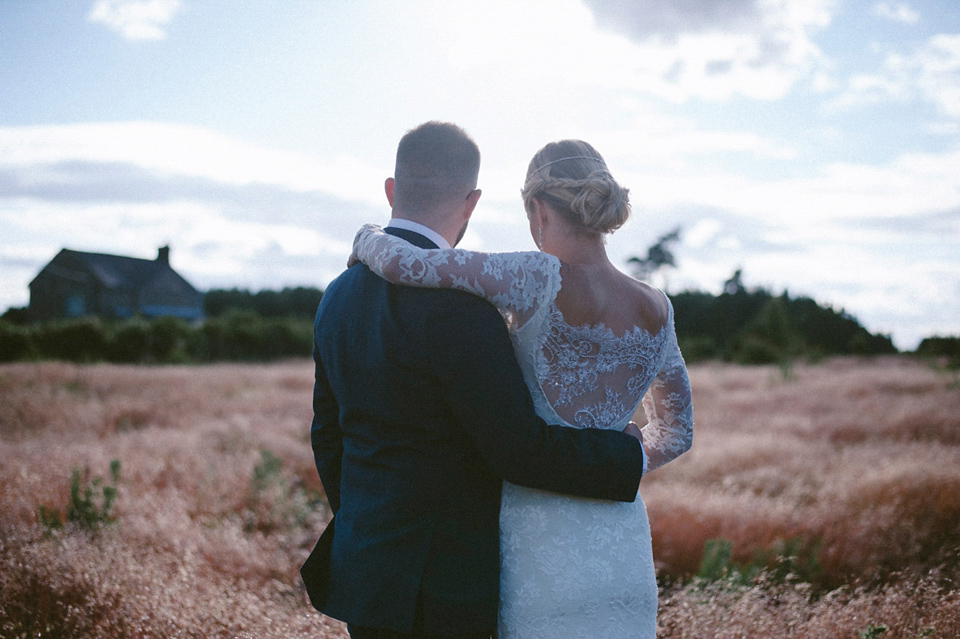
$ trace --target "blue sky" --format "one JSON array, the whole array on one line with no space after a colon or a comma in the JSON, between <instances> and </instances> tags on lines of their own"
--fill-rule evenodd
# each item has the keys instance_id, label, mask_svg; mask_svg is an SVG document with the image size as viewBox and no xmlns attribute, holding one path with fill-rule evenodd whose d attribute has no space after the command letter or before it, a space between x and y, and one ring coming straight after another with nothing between
<instances>
[{"instance_id":1,"label":"blue sky","mask_svg":"<svg viewBox=\"0 0 960 639\"><path fill-rule=\"evenodd\" d=\"M715 291L739 267L747 284L814 298L855 315L870 331L891 334L899 348L911 349L926 335L960 334L960 7L955 0L484 0L321 0L0 0L0 309L28 303L28 282L61 248L153 258L158 246L170 244L172 265L198 287L276 288L302 285L324 287L343 267L354 232L362 222L388 220L382 181L391 174L396 143L405 130L432 118L464 125L481 146L483 196L462 247L484 250L533 250L518 193L529 157L547 141L583 138L603 152L616 178L631 189L634 218L608 240L610 256L621 266L678 224L683 230L676 266L654 282L672 292L688 289Z\"/></svg>"}]
</instances>

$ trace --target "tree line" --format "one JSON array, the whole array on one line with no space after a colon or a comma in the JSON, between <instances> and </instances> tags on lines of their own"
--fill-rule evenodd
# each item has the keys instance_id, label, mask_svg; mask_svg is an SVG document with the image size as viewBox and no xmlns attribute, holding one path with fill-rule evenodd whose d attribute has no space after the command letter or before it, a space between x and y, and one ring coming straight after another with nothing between
<instances>
[{"instance_id":1,"label":"tree line","mask_svg":"<svg viewBox=\"0 0 960 639\"><path fill-rule=\"evenodd\" d=\"M135 318L114 322L91 317L29 325L25 323L23 309L10 309L0 320L0 362L56 359L79 362L156 363L201 363L223 361L268 361L312 355L313 317L324 292L316 288L299 287L255 292L238 289L214 289L205 294L206 321L194 325L175 318ZM807 297L792 297L787 293L776 295L763 289L747 290L738 271L725 283L723 294L689 291L671 294L678 340L686 361L721 360L744 364L788 364L798 359L814 360L833 355L878 355L898 352L889 336L869 333L852 315L821 305ZM945 359L951 367L960 365L960 337L939 337L925 339L916 353L920 356ZM656 255L673 257L662 245ZM651 263L642 264L649 275Z\"/></svg>"},{"instance_id":2,"label":"tree line","mask_svg":"<svg viewBox=\"0 0 960 639\"><path fill-rule=\"evenodd\" d=\"M792 298L787 292L777 296L763 289L750 291L740 288L717 295L701 292L684 292L671 296L675 312L676 330L682 353L688 361L718 359L744 364L784 363L800 358L813 360L832 355L871 355L892 354L898 352L889 336L869 333L852 315L821 305L807 297Z\"/></svg>"}]
</instances>

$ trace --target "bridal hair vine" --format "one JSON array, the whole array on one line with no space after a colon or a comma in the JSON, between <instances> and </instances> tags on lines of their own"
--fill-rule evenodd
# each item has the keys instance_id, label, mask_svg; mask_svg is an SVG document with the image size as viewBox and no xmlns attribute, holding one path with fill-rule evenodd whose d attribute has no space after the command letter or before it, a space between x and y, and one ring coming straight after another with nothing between
<instances>
[{"instance_id":1,"label":"bridal hair vine","mask_svg":"<svg viewBox=\"0 0 960 639\"><path fill-rule=\"evenodd\" d=\"M561 158L545 163L532 172L527 178L528 180L541 170L553 164L563 161L577 159L589 159L598 162L606 168L606 164L601 158L585 155L579 155L577 156L570 156Z\"/></svg>"}]
</instances>

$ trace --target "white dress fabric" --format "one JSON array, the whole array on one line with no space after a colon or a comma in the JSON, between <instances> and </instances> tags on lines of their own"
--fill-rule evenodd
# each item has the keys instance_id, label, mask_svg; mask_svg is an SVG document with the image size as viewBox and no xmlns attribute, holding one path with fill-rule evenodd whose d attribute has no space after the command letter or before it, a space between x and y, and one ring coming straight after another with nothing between
<instances>
[{"instance_id":1,"label":"white dress fabric","mask_svg":"<svg viewBox=\"0 0 960 639\"><path fill-rule=\"evenodd\" d=\"M369 224L358 233L354 247L356 255L379 275L391 281L414 286L454 288L482 296L498 308L506 321L520 366L539 414L545 421L580 428L624 429L642 402L648 422L642 429L646 473L688 451L693 438L693 412L689 380L675 337L672 304L665 325L654 334L638 327L619 335L604 326L569 326L554 302L561 287L560 261L549 253L533 252L487 254L454 249L420 249ZM499 639L644 639L656 637L657 592L649 523L641 497L630 503L568 497L504 482L500 518L501 569Z\"/></svg>"}]
</instances>

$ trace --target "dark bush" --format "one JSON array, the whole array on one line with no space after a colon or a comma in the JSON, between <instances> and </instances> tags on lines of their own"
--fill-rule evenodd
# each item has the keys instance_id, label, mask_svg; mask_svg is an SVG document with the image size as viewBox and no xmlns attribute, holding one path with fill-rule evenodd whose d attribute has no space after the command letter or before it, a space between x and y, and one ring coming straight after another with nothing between
<instances>
[{"instance_id":1,"label":"dark bush","mask_svg":"<svg viewBox=\"0 0 960 639\"><path fill-rule=\"evenodd\" d=\"M312 320L294 317L278 318L264 318L253 312L235 310L222 316L209 318L200 330L203 337L192 342L190 351L196 358L199 354L197 348L202 347L209 361L264 361L292 357L309 357L312 351L313 327Z\"/></svg>"},{"instance_id":2,"label":"dark bush","mask_svg":"<svg viewBox=\"0 0 960 639\"><path fill-rule=\"evenodd\" d=\"M778 363L784 358L782 351L775 345L768 341L751 334L747 334L737 344L731 355L732 361L739 364L747 364L754 365Z\"/></svg>"},{"instance_id":3,"label":"dark bush","mask_svg":"<svg viewBox=\"0 0 960 639\"><path fill-rule=\"evenodd\" d=\"M29 317L28 308L24 307L10 307L3 314L0 319L8 323L21 326L26 326L29 322Z\"/></svg>"},{"instance_id":4,"label":"dark bush","mask_svg":"<svg viewBox=\"0 0 960 639\"><path fill-rule=\"evenodd\" d=\"M257 332L250 327L263 320L251 311L233 311L229 314L221 317L208 318L204 323L201 330L204 336L210 361L257 359L253 356L258 350L255 344L250 343Z\"/></svg>"},{"instance_id":5,"label":"dark bush","mask_svg":"<svg viewBox=\"0 0 960 639\"><path fill-rule=\"evenodd\" d=\"M697 336L693 337L678 337L679 346L681 350L684 360L689 363L719 358L719 352L718 345L712 337L706 336Z\"/></svg>"},{"instance_id":6,"label":"dark bush","mask_svg":"<svg viewBox=\"0 0 960 639\"><path fill-rule=\"evenodd\" d=\"M204 298L205 310L208 317L217 317L226 315L236 311L252 311L264 318L276 318L295 317L312 319L315 315L323 292L317 288L298 287L294 288L285 288L280 291L262 290L256 293L239 289L215 289L206 293Z\"/></svg>"},{"instance_id":7,"label":"dark bush","mask_svg":"<svg viewBox=\"0 0 960 639\"><path fill-rule=\"evenodd\" d=\"M266 323L264 336L266 349L282 357L308 357L312 354L313 340L313 322L290 320L273 320Z\"/></svg>"},{"instance_id":8,"label":"dark bush","mask_svg":"<svg viewBox=\"0 0 960 639\"><path fill-rule=\"evenodd\" d=\"M82 319L56 321L42 325L36 332L36 344L40 357L50 359L60 359L79 363L100 361L107 358L107 339L102 322L96 318L80 318Z\"/></svg>"},{"instance_id":9,"label":"dark bush","mask_svg":"<svg viewBox=\"0 0 960 639\"><path fill-rule=\"evenodd\" d=\"M110 341L108 352L108 359L113 362L120 363L138 363L144 361L148 350L151 327L147 321L140 319L133 319L124 322L117 326Z\"/></svg>"},{"instance_id":10,"label":"dark bush","mask_svg":"<svg viewBox=\"0 0 960 639\"><path fill-rule=\"evenodd\" d=\"M29 328L11 323L5 320L0 320L0 362L10 362L30 359L35 356L35 349L32 337L32 332Z\"/></svg>"},{"instance_id":11,"label":"dark bush","mask_svg":"<svg viewBox=\"0 0 960 639\"><path fill-rule=\"evenodd\" d=\"M779 297L770 297L753 318L744 328L739 338L734 341L731 357L734 362L746 364L767 364L787 361L800 355L804 350L803 340L790 323L784 300Z\"/></svg>"},{"instance_id":12,"label":"dark bush","mask_svg":"<svg viewBox=\"0 0 960 639\"><path fill-rule=\"evenodd\" d=\"M928 359L942 359L946 360L946 365L951 368L960 368L960 337L952 336L946 337L936 336L923 339L914 353L920 357Z\"/></svg>"},{"instance_id":13,"label":"dark bush","mask_svg":"<svg viewBox=\"0 0 960 639\"><path fill-rule=\"evenodd\" d=\"M160 363L166 363L183 361L187 360L187 344L190 328L183 320L173 317L161 317L153 320L150 324L151 329L149 333L149 356L152 361Z\"/></svg>"}]
</instances>

